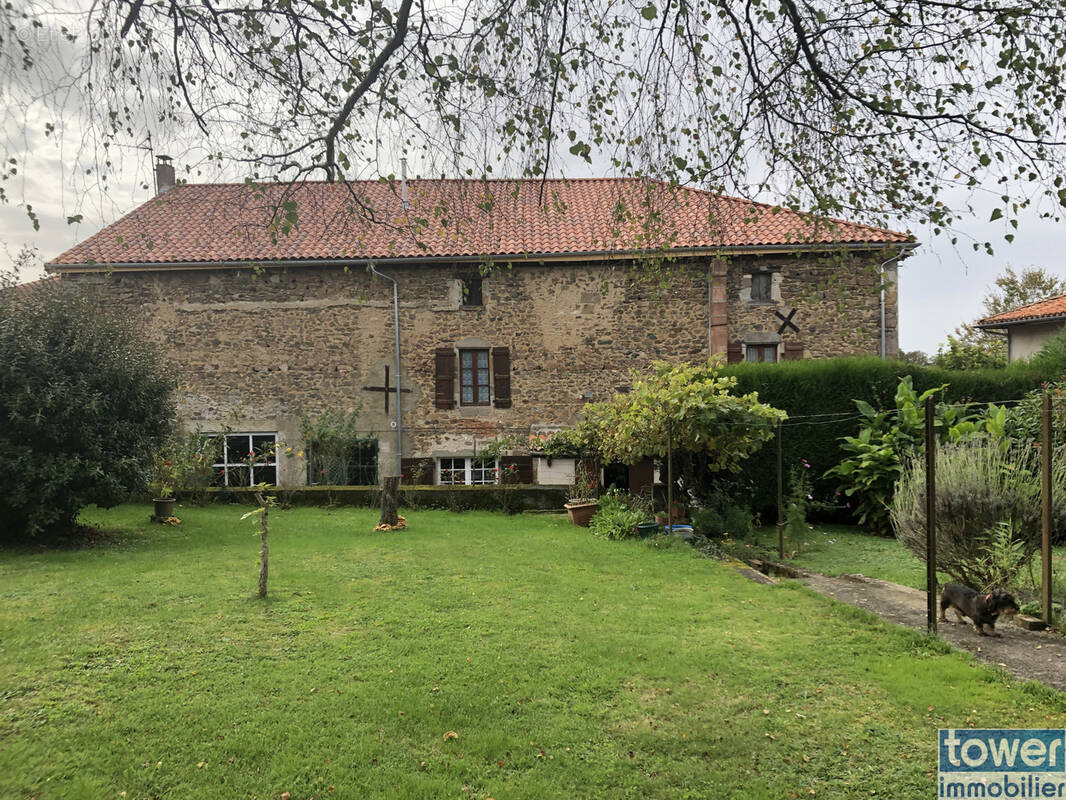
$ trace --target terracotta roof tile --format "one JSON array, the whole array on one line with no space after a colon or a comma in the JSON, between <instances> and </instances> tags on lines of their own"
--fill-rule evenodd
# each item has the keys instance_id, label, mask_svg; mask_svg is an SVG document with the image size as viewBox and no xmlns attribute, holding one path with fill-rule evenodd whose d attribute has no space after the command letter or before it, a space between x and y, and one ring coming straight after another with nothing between
<instances>
[{"instance_id":1,"label":"terracotta roof tile","mask_svg":"<svg viewBox=\"0 0 1066 800\"><path fill-rule=\"evenodd\" d=\"M1051 318L1066 317L1066 294L1063 294L997 314L980 320L977 325L981 327L995 327Z\"/></svg>"},{"instance_id":2,"label":"terracotta roof tile","mask_svg":"<svg viewBox=\"0 0 1066 800\"><path fill-rule=\"evenodd\" d=\"M343 184L312 183L255 187L244 184L184 184L146 203L50 262L52 269L66 265L268 261L314 259L362 259L509 256L548 256L553 254L645 251L659 248L706 249L767 245L892 244L914 241L908 234L810 215L705 192L634 179L563 179L539 181L497 180L486 181L410 180L410 209L402 208L398 183L372 181ZM285 236L270 221L284 218L288 202L295 202L299 224Z\"/></svg>"}]
</instances>

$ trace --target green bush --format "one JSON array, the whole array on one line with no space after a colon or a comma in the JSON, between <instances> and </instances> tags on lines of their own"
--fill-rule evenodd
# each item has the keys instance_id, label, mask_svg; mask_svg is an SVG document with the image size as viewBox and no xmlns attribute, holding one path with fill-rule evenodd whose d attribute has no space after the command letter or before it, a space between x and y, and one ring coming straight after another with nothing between
<instances>
[{"instance_id":1,"label":"green bush","mask_svg":"<svg viewBox=\"0 0 1066 800\"><path fill-rule=\"evenodd\" d=\"M589 523L590 531L595 535L610 539L622 539L636 536L635 525L648 520L650 514L640 499L619 490L611 489L599 497L600 507Z\"/></svg>"},{"instance_id":2,"label":"green bush","mask_svg":"<svg viewBox=\"0 0 1066 800\"><path fill-rule=\"evenodd\" d=\"M783 428L783 457L785 472L807 460L814 478L813 493L821 518L834 517L827 509L836 508L835 516L841 519L851 516L844 499L835 497L836 479L821 477L844 458L842 436L858 436L862 415L857 412L854 400L863 400L875 409L892 409L900 377L910 375L917 393L949 383L942 399L946 402L1016 400L1051 376L1022 363L998 370L955 371L879 358L832 358L769 363L731 364L721 374L737 377L736 394L758 392L760 401L789 412L790 419ZM740 476L753 486L751 494L745 492L744 501L750 501L754 510L765 513L776 506L776 445L772 441L745 462Z\"/></svg>"},{"instance_id":3,"label":"green bush","mask_svg":"<svg viewBox=\"0 0 1066 800\"><path fill-rule=\"evenodd\" d=\"M753 515L749 509L736 503L730 498L723 495L707 506L696 510L692 514L693 531L697 534L713 538L725 536L744 537L750 532L753 526Z\"/></svg>"},{"instance_id":4,"label":"green bush","mask_svg":"<svg viewBox=\"0 0 1066 800\"><path fill-rule=\"evenodd\" d=\"M171 379L161 368L154 349L126 323L101 313L97 307L66 282L54 281L34 289L0 289L0 475L0 536L12 541L73 530L77 512L87 504L110 506L123 501L134 491L143 490L152 459L172 425Z\"/></svg>"}]
</instances>

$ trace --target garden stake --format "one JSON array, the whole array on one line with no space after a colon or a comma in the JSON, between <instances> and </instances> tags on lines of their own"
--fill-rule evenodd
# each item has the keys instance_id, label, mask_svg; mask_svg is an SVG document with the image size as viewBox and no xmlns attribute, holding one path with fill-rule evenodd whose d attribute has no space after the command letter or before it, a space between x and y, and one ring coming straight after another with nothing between
<instances>
[{"instance_id":1,"label":"garden stake","mask_svg":"<svg viewBox=\"0 0 1066 800\"><path fill-rule=\"evenodd\" d=\"M1042 436L1041 459L1042 517L1042 595L1043 619L1050 628L1052 622L1052 570L1051 547L1052 508L1052 407L1050 394L1045 390L1042 400Z\"/></svg>"},{"instance_id":2,"label":"garden stake","mask_svg":"<svg viewBox=\"0 0 1066 800\"><path fill-rule=\"evenodd\" d=\"M783 458L782 427L780 418L777 422L776 440L777 438L777 503L778 517L777 521L778 543L778 555L779 559L784 559L784 547L783 538L784 522L783 499Z\"/></svg>"},{"instance_id":3,"label":"garden stake","mask_svg":"<svg viewBox=\"0 0 1066 800\"><path fill-rule=\"evenodd\" d=\"M937 635L937 611L936 540L935 530L936 504L935 458L936 447L935 426L935 406L933 396L928 396L925 403L925 447L926 469L926 535L927 629L929 634Z\"/></svg>"}]
</instances>

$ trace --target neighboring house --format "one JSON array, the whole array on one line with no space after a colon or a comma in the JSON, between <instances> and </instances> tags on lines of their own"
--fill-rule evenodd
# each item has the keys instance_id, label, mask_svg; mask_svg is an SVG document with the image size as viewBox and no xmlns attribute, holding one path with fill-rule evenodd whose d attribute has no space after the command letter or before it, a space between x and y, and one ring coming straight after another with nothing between
<instances>
[{"instance_id":1,"label":"neighboring house","mask_svg":"<svg viewBox=\"0 0 1066 800\"><path fill-rule=\"evenodd\" d=\"M1007 340L1007 363L1028 358L1040 351L1045 343L1056 334L1061 331L1066 323L1066 294L1026 305L985 318L976 323L976 327L990 333L1004 335Z\"/></svg>"},{"instance_id":2,"label":"neighboring house","mask_svg":"<svg viewBox=\"0 0 1066 800\"><path fill-rule=\"evenodd\" d=\"M500 434L541 437L576 420L584 403L628 390L631 371L645 371L654 360L701 361L716 353L751 361L897 352L895 265L916 243L906 234L816 217L660 183L620 179L369 182L255 187L243 184L173 185L173 169L158 167L160 195L52 261L48 270L91 286L103 304L135 319L162 348L180 386L178 400L186 424L206 431L233 430L218 471L226 483L272 479L290 486L317 479L290 459L260 459L252 477L238 465L276 439L300 449L300 415L359 407L366 438L358 480L397 473L397 402L400 406L404 479L430 483L492 483L499 467L515 467L523 481L569 482L574 462L514 458L490 464L476 458L477 448ZM370 272L371 266L398 283L399 370L392 283Z\"/></svg>"}]
</instances>

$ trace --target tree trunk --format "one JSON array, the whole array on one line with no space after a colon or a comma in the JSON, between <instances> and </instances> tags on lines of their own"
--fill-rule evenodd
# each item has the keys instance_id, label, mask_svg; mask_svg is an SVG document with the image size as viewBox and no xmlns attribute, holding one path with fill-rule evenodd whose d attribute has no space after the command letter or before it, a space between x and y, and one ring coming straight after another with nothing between
<instances>
[{"instance_id":1,"label":"tree trunk","mask_svg":"<svg viewBox=\"0 0 1066 800\"><path fill-rule=\"evenodd\" d=\"M396 476L384 478L384 482L381 495L381 516L379 524L384 525L394 526L398 524L398 490L400 478Z\"/></svg>"},{"instance_id":2,"label":"tree trunk","mask_svg":"<svg viewBox=\"0 0 1066 800\"><path fill-rule=\"evenodd\" d=\"M261 561L260 565L258 593L260 598L265 598L267 594L268 566L268 506L263 505L261 516Z\"/></svg>"}]
</instances>

